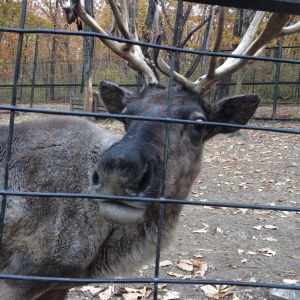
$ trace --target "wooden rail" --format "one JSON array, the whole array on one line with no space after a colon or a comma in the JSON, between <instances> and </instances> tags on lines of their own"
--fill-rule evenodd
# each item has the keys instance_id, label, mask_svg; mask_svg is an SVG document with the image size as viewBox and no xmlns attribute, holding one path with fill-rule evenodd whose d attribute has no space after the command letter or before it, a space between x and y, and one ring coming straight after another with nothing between
<instances>
[{"instance_id":1,"label":"wooden rail","mask_svg":"<svg viewBox=\"0 0 300 300\"><path fill-rule=\"evenodd\" d=\"M70 96L70 110L73 111L84 111L84 94L82 93L71 93ZM93 112L103 113L107 113L108 112L105 106L102 101L98 95L94 95L93 98Z\"/></svg>"}]
</instances>

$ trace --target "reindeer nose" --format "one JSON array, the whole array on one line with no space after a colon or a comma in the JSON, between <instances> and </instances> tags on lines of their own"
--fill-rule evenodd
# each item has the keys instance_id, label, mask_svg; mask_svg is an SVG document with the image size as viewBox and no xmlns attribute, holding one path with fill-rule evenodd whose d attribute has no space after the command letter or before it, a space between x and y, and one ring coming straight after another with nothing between
<instances>
[{"instance_id":1,"label":"reindeer nose","mask_svg":"<svg viewBox=\"0 0 300 300\"><path fill-rule=\"evenodd\" d=\"M92 178L93 184L99 186L98 190L106 194L130 196L153 197L157 197L160 191L161 175L160 167L161 163L158 153L152 145L146 145L143 142L143 147L138 146L137 144L127 140L123 140L106 151L99 160L96 167L96 171Z\"/></svg>"}]
</instances>

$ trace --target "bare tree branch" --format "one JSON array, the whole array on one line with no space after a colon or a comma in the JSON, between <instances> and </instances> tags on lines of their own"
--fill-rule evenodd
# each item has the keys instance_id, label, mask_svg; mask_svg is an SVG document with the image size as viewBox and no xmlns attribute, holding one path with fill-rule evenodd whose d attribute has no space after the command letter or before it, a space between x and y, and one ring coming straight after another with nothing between
<instances>
[{"instance_id":1,"label":"bare tree branch","mask_svg":"<svg viewBox=\"0 0 300 300\"><path fill-rule=\"evenodd\" d=\"M126 29L125 24L129 24L125 22L123 22L122 17L120 13L120 11L115 1L113 0L108 0L109 3L113 13L116 23L117 26L121 33L125 39L132 39L132 37L129 32L128 30L128 26ZM128 19L127 20L128 22Z\"/></svg>"},{"instance_id":2,"label":"bare tree branch","mask_svg":"<svg viewBox=\"0 0 300 300\"><path fill-rule=\"evenodd\" d=\"M144 81L144 84L157 83L157 80L152 70L149 66L141 50L141 47L136 45L129 46L125 43L121 43L103 38L99 38L104 44L116 54L122 58L127 61L131 68L140 73ZM67 17L68 22L71 23L75 21L78 17L95 32L107 35L107 34L97 23L92 17L88 15L81 4L80 0L71 0L71 5L64 7Z\"/></svg>"},{"instance_id":3,"label":"bare tree branch","mask_svg":"<svg viewBox=\"0 0 300 300\"><path fill-rule=\"evenodd\" d=\"M293 34L298 32L299 30L300 32L300 21L298 22L293 25L286 27L283 28L280 35L283 36Z\"/></svg>"},{"instance_id":4,"label":"bare tree branch","mask_svg":"<svg viewBox=\"0 0 300 300\"><path fill-rule=\"evenodd\" d=\"M208 22L209 22L212 17L211 13L209 16L194 28L190 31L184 40L181 44L181 45L179 46L184 47L191 38L193 34L199 30L201 28ZM215 14L218 14L219 12L218 8L217 10L216 8Z\"/></svg>"},{"instance_id":5,"label":"bare tree branch","mask_svg":"<svg viewBox=\"0 0 300 300\"><path fill-rule=\"evenodd\" d=\"M286 27L292 29L285 29L284 26L289 19L289 15L278 13L272 13L262 33L253 41L254 38L257 33L260 24L264 16L264 12L257 12L247 31L242 40L240 45L233 52L233 54L253 56L256 56L261 53L262 49L272 40L281 36L285 32L295 32L299 25ZM211 60L208 73L202 76L194 82L192 82L179 74L175 72L174 75L174 80L185 87L190 88L197 91L201 94L208 90L210 86L225 77L233 73L247 64L249 60L233 58L228 58L221 67L216 68L216 59L211 57ZM222 31L221 27L224 21L223 18L221 11L219 17L219 23L217 36L213 51L219 51L220 47ZM169 75L170 69L160 56L158 51L156 51L156 62L158 67L164 74Z\"/></svg>"},{"instance_id":6,"label":"bare tree branch","mask_svg":"<svg viewBox=\"0 0 300 300\"><path fill-rule=\"evenodd\" d=\"M218 22L218 26L215 41L215 43L212 51L215 52L219 52L221 46L223 33L224 33L225 15L225 9L224 7L220 7L219 14ZM207 78L210 79L214 77L217 61L217 57L215 56L211 56L208 70L207 74Z\"/></svg>"}]
</instances>

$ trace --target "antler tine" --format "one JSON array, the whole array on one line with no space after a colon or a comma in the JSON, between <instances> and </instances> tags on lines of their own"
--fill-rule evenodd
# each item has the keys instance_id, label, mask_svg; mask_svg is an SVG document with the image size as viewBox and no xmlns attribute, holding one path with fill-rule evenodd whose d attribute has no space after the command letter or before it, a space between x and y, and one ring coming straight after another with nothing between
<instances>
[{"instance_id":1,"label":"antler tine","mask_svg":"<svg viewBox=\"0 0 300 300\"><path fill-rule=\"evenodd\" d=\"M241 54L246 55L256 56L260 53L262 48L268 43L275 38L279 37L282 33L282 29L288 20L289 19L289 15L278 13L272 13L270 18L265 28L258 38L247 47L245 49ZM195 82L196 86L195 90L202 94L209 89L209 87L221 79L233 73L245 65L249 62L249 60L243 59L228 59L225 63L215 70L213 77L209 78L205 75L201 77Z\"/></svg>"},{"instance_id":2,"label":"antler tine","mask_svg":"<svg viewBox=\"0 0 300 300\"><path fill-rule=\"evenodd\" d=\"M153 83L157 83L157 80L151 68L147 63L145 58L142 52L138 46L132 45L129 46L125 43L121 43L107 39L98 37L109 49L128 62L129 65L136 71L140 73L143 78L145 84ZM97 23L92 17L87 14L82 5L80 0L71 0L71 6L65 6L64 8L66 12L69 16L68 20L71 24L75 20L74 15L77 19L77 16L95 32L107 35L107 34Z\"/></svg>"},{"instance_id":3,"label":"antler tine","mask_svg":"<svg viewBox=\"0 0 300 300\"><path fill-rule=\"evenodd\" d=\"M113 12L113 14L115 18L116 23L121 33L125 39L130 39L132 38L126 27L124 25L122 21L122 18L119 10L115 1L113 0L108 0L109 3ZM129 45L132 46L132 44Z\"/></svg>"},{"instance_id":4,"label":"antler tine","mask_svg":"<svg viewBox=\"0 0 300 300\"><path fill-rule=\"evenodd\" d=\"M164 74L169 77L170 75L170 68L168 64L164 61L160 54L160 50L159 48L155 48L154 51L154 61L157 68ZM174 81L181 85L182 86L188 89L193 89L194 84L193 83L193 82L189 80L175 71L174 70L173 77ZM158 34L156 41L156 44L160 45L161 43L161 37L162 33Z\"/></svg>"},{"instance_id":5,"label":"antler tine","mask_svg":"<svg viewBox=\"0 0 300 300\"><path fill-rule=\"evenodd\" d=\"M225 9L224 7L220 7L219 12L218 25L217 32L213 49L213 52L217 52L219 51L221 46L224 29L225 19ZM217 59L217 57L215 56L211 56L207 76L207 78L212 78L214 75L216 67Z\"/></svg>"},{"instance_id":6,"label":"antler tine","mask_svg":"<svg viewBox=\"0 0 300 300\"><path fill-rule=\"evenodd\" d=\"M299 31L300 29L300 21L290 26L284 27L281 32L281 35L288 35L293 34Z\"/></svg>"},{"instance_id":7,"label":"antler tine","mask_svg":"<svg viewBox=\"0 0 300 300\"><path fill-rule=\"evenodd\" d=\"M264 17L265 16L265 12L259 11L257 11L247 31L246 32L237 48L232 52L232 54L239 55L243 54L247 49L252 42L259 29L259 25ZM224 62L224 66L232 64L236 59L237 58L230 58L230 57Z\"/></svg>"}]
</instances>

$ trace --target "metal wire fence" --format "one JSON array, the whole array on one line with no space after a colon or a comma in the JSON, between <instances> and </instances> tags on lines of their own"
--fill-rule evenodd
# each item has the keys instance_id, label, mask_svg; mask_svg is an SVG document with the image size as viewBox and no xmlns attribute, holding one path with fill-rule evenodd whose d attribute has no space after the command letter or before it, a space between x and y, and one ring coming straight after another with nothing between
<instances>
[{"instance_id":1,"label":"metal wire fence","mask_svg":"<svg viewBox=\"0 0 300 300\"><path fill-rule=\"evenodd\" d=\"M58 193L25 192L8 190L8 180L9 168L8 164L10 159L15 117L15 112L33 112L43 114L78 115L79 116L94 116L108 118L107 114L82 113L66 111L23 108L17 106L17 97L20 69L20 62L23 38L24 34L47 33L55 34L88 35L97 36L103 38L108 38L102 34L91 33L34 29L24 29L26 14L26 9L27 1L23 1L23 5L20 28L0 28L0 31L19 32L18 49L16 60L11 101L10 105L0 105L0 110L5 110L10 112L9 133L7 139L7 151L5 175L0 192L1 197L0 224L0 243L3 235L5 211L8 196L22 196L43 197L46 199L50 197L63 198L74 198L123 200L165 203L173 203L189 205L230 207L239 208L245 208L257 210L300 212L300 207L264 205L257 205L234 203L193 201L172 199L164 199L163 195L159 198L122 197L111 196L95 194ZM58 278L54 277L34 276L14 274L0 274L0 279L31 281L42 281L80 283L80 284L97 283L145 283L154 284L154 290L153 299L158 299L158 284L162 283L187 285L198 284L209 284L241 286L300 290L300 285L273 284L265 282L241 282L224 280L178 279L161 278L159 265L161 246L161 242L160 229L158 233L156 260L154 276L150 278L125 278L121 279L107 278ZM204 122L203 125L214 126L236 127L246 130L250 130L274 132L285 134L300 135L300 130L284 129L280 128L257 126L249 126ZM203 51L195 51L173 47L166 47L144 43L137 43L140 45L145 45L149 47L157 47L170 51L174 58L174 53L180 51L201 55L210 55L227 57L254 58L245 56L232 55L224 53L214 53ZM160 122L173 123L192 123L192 121L156 118L136 116L113 115L113 118L120 119L125 118L141 120L150 120ZM300 61L298 60L257 57L256 60L299 65ZM174 60L171 59L171 81L174 68ZM120 39L112 37L108 37L113 40L124 42L124 39ZM174 40L174 44L176 44L176 31L175 29ZM178 1L178 6L182 5L182 1ZM167 127L167 136L171 128ZM180 11L178 7L177 13L177 18ZM168 102L171 106L171 97ZM126 42L133 43L131 40Z\"/></svg>"},{"instance_id":2,"label":"metal wire fence","mask_svg":"<svg viewBox=\"0 0 300 300\"><path fill-rule=\"evenodd\" d=\"M37 61L35 71L32 70L32 62L21 62L20 74L17 97L17 103L20 104L46 102L61 103L68 102L70 93L74 92L78 93L83 91L83 78L82 74L83 66L83 61L56 61L57 70L54 76L55 84L51 83L49 74L52 61ZM256 93L261 95L263 103L271 105L275 100L278 105L290 105L288 104L300 105L300 79L299 66L296 64L287 64L279 62L274 64L262 61L260 64L253 64L247 65L242 68L243 76L242 89L241 93ZM115 82L119 84L135 84L137 75L135 71L125 64L116 59L111 58L107 59L94 59L94 65L93 81L95 85L102 80L107 80ZM13 84L11 75L6 75L1 79L0 90L0 101L8 103L11 98ZM232 74L228 82L217 83L216 87L212 88L207 97L208 101L214 101L216 88L222 85L223 89L226 85L228 94L234 94L236 86L236 74ZM279 51L279 47L266 48L267 57L283 57L295 56L293 53L299 48L285 47ZM13 74L15 65L11 63L0 63L0 70L6 69L6 74ZM183 73L190 68L191 60L180 57ZM196 80L200 70L197 70L191 79ZM223 50L221 52L229 53L233 50ZM280 72L276 78L277 69L280 68ZM167 77L162 79L167 82Z\"/></svg>"}]
</instances>

